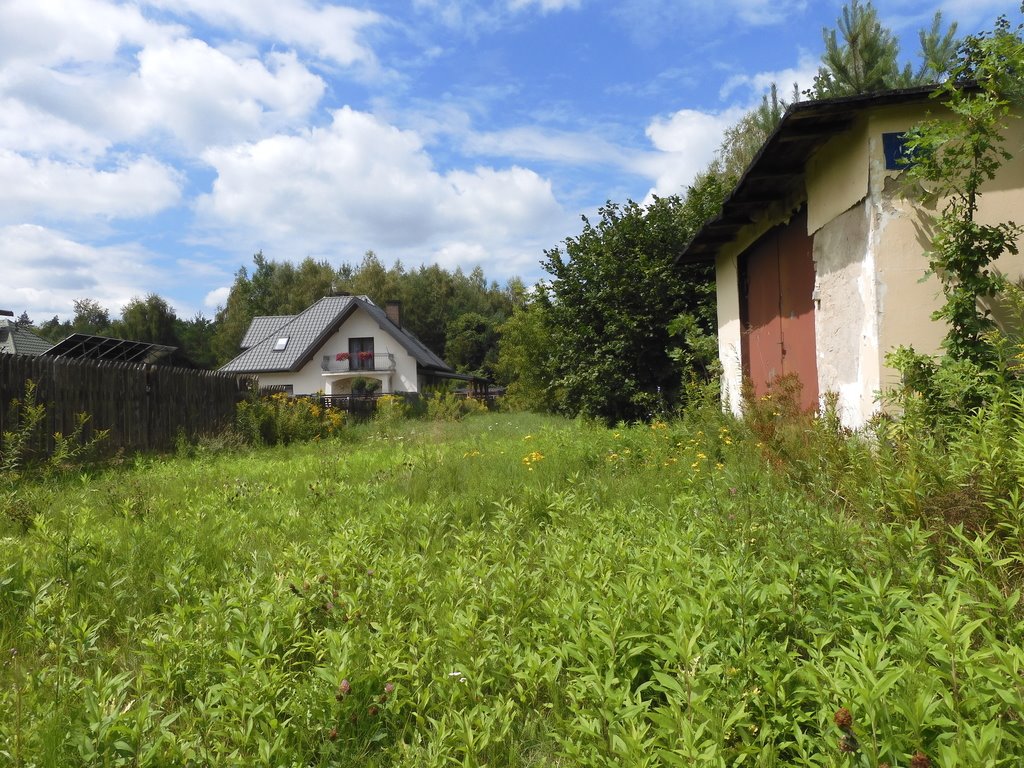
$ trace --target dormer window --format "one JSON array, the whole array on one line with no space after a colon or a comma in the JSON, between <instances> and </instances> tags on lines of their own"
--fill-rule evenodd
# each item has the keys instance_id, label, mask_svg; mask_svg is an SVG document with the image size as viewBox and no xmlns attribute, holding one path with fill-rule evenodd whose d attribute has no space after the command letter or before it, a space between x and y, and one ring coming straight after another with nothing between
<instances>
[{"instance_id":1,"label":"dormer window","mask_svg":"<svg viewBox=\"0 0 1024 768\"><path fill-rule=\"evenodd\" d=\"M289 337L279 337L274 344L273 351L278 352L284 351L289 341Z\"/></svg>"}]
</instances>

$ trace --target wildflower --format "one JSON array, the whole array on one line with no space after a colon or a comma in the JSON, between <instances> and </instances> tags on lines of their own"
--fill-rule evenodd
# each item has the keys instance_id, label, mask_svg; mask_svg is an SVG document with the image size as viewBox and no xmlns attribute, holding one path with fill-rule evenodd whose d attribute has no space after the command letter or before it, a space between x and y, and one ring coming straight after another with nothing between
<instances>
[{"instance_id":1,"label":"wildflower","mask_svg":"<svg viewBox=\"0 0 1024 768\"><path fill-rule=\"evenodd\" d=\"M918 751L915 752L910 761L910 768L930 768L931 764L930 760L923 752Z\"/></svg>"},{"instance_id":2,"label":"wildflower","mask_svg":"<svg viewBox=\"0 0 1024 768\"><path fill-rule=\"evenodd\" d=\"M351 685L348 679L346 678L341 681L337 689L336 698L339 701L351 692Z\"/></svg>"},{"instance_id":3,"label":"wildflower","mask_svg":"<svg viewBox=\"0 0 1024 768\"><path fill-rule=\"evenodd\" d=\"M844 734L840 741L839 746L840 752L851 754L859 750L859 744L854 736L850 733Z\"/></svg>"},{"instance_id":4,"label":"wildflower","mask_svg":"<svg viewBox=\"0 0 1024 768\"><path fill-rule=\"evenodd\" d=\"M379 713L379 709L377 705L372 705L368 708L368 712L370 716L375 716Z\"/></svg>"},{"instance_id":5,"label":"wildflower","mask_svg":"<svg viewBox=\"0 0 1024 768\"><path fill-rule=\"evenodd\" d=\"M853 720L852 715L848 709L842 706L835 714L834 719L835 724L841 729L846 730L852 726Z\"/></svg>"},{"instance_id":6,"label":"wildflower","mask_svg":"<svg viewBox=\"0 0 1024 768\"><path fill-rule=\"evenodd\" d=\"M384 689L385 693L389 694L393 692L395 688L395 687L394 683L389 682L385 684Z\"/></svg>"},{"instance_id":7,"label":"wildflower","mask_svg":"<svg viewBox=\"0 0 1024 768\"><path fill-rule=\"evenodd\" d=\"M338 737L338 731L337 727L333 727L329 730L327 738L331 741L335 741Z\"/></svg>"}]
</instances>

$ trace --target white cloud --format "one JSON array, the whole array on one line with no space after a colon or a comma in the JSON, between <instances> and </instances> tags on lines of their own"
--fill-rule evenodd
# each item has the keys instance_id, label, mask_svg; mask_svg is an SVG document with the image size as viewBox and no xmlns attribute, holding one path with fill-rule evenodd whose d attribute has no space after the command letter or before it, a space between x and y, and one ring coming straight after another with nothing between
<instances>
[{"instance_id":1,"label":"white cloud","mask_svg":"<svg viewBox=\"0 0 1024 768\"><path fill-rule=\"evenodd\" d=\"M182 177L179 172L148 157L122 159L112 170L98 169L89 165L58 162L46 159L31 159L10 151L0 150L0 222L12 222L60 217L76 220L98 217L109 219L141 217L154 214L178 203L181 196Z\"/></svg>"},{"instance_id":2,"label":"white cloud","mask_svg":"<svg viewBox=\"0 0 1024 768\"><path fill-rule=\"evenodd\" d=\"M474 154L501 157L512 157L529 160L543 160L572 165L609 165L629 168L633 158L632 153L598 135L579 132L558 131L532 126L519 126L500 131L477 133L467 133L463 145L464 149Z\"/></svg>"},{"instance_id":3,"label":"white cloud","mask_svg":"<svg viewBox=\"0 0 1024 768\"><path fill-rule=\"evenodd\" d=\"M146 19L135 4L105 2L101 0L5 0L0 6L0 66L16 61L25 64L48 66L72 62L109 62L114 60L124 45L142 46L164 41L184 30L176 25L162 25Z\"/></svg>"},{"instance_id":4,"label":"white cloud","mask_svg":"<svg viewBox=\"0 0 1024 768\"><path fill-rule=\"evenodd\" d=\"M104 154L110 145L110 141L98 133L92 132L69 120L58 117L13 98L0 98L0 146L9 150L37 156L54 155L84 162Z\"/></svg>"},{"instance_id":5,"label":"white cloud","mask_svg":"<svg viewBox=\"0 0 1024 768\"><path fill-rule=\"evenodd\" d=\"M293 253L361 251L369 248L409 255L421 262L431 251L466 258L479 253L505 253L528 247L538 237L550 245L552 237L560 237L567 217L554 198L550 182L529 170L517 167L506 169L480 168L443 173L436 170L417 133L398 129L369 114L346 108L334 112L332 125L293 136L278 136L255 143L206 151L204 158L218 173L211 193L200 198L198 208L202 222L231 242L242 232L261 246L266 243Z\"/></svg>"},{"instance_id":6,"label":"white cloud","mask_svg":"<svg viewBox=\"0 0 1024 768\"><path fill-rule=\"evenodd\" d=\"M237 60L199 40L190 39L145 49L139 55L139 70L116 96L117 109L112 111L128 124L130 133L136 135L155 130L166 130L196 152L211 144L233 142L254 138L304 121L319 101L324 90L324 82L299 63L294 53L269 53L265 62L250 58Z\"/></svg>"},{"instance_id":7,"label":"white cloud","mask_svg":"<svg viewBox=\"0 0 1024 768\"><path fill-rule=\"evenodd\" d=\"M68 319L73 313L73 300L80 298L92 298L117 315L122 307L134 297L145 295L159 284L160 274L146 250L135 244L101 247L90 246L73 240L62 233L35 225L0 226L0 250L4 255L4 278L1 296L4 306L16 307L18 311L27 310L37 323L56 314Z\"/></svg>"},{"instance_id":8,"label":"white cloud","mask_svg":"<svg viewBox=\"0 0 1024 768\"><path fill-rule=\"evenodd\" d=\"M222 307L226 306L227 300L231 290L230 286L221 286L207 293L204 299L204 307L211 310L216 310Z\"/></svg>"},{"instance_id":9,"label":"white cloud","mask_svg":"<svg viewBox=\"0 0 1024 768\"><path fill-rule=\"evenodd\" d=\"M181 39L148 46L137 53L136 67L109 67L87 72L24 68L5 71L0 79L0 91L7 90L8 100L19 104L21 112L43 123L66 127L65 134L78 130L78 146L97 148L109 142L160 139L171 136L184 148L194 153L211 144L252 140L304 122L319 102L325 87L323 80L304 67L291 52L269 52L264 59L236 58L197 39ZM15 137L15 147L30 144L27 120L20 120L21 138ZM55 128L43 128L44 135Z\"/></svg>"},{"instance_id":10,"label":"white cloud","mask_svg":"<svg viewBox=\"0 0 1024 768\"><path fill-rule=\"evenodd\" d=\"M717 113L712 113L683 109L663 118L657 118L650 123L646 132L656 149L665 154L649 160L646 169L656 181L648 196L655 194L662 196L684 193L686 188L700 172L704 170L713 159L721 144L724 131L738 121L747 110L740 107L732 107Z\"/></svg>"},{"instance_id":11,"label":"white cloud","mask_svg":"<svg viewBox=\"0 0 1024 768\"><path fill-rule=\"evenodd\" d=\"M735 28L739 25L750 27L761 27L787 23L797 23L797 17L805 11L808 4L807 0L719 0L713 3L702 0L622 0L614 6L613 15L629 31L636 42L647 45L670 36L690 35L692 43L697 44L724 29Z\"/></svg>"},{"instance_id":12,"label":"white cloud","mask_svg":"<svg viewBox=\"0 0 1024 768\"><path fill-rule=\"evenodd\" d=\"M819 62L818 57L805 50L800 52L798 62L796 66L774 71L759 72L754 74L737 74L730 77L722 86L719 93L720 98L726 99L738 90L743 89L748 100L752 97L754 106L759 101L762 94L767 93L773 83L777 85L780 97L787 102L793 101L792 87L795 82L801 92L811 87L818 70Z\"/></svg>"},{"instance_id":13,"label":"white cloud","mask_svg":"<svg viewBox=\"0 0 1024 768\"><path fill-rule=\"evenodd\" d=\"M803 11L807 6L807 0L720 0L715 7L725 15L735 14L741 20L749 24L756 26L772 25L784 22L795 14Z\"/></svg>"},{"instance_id":14,"label":"white cloud","mask_svg":"<svg viewBox=\"0 0 1024 768\"><path fill-rule=\"evenodd\" d=\"M531 7L536 6L544 13L561 11L567 9L578 9L581 4L581 0L509 0L509 7L513 10L527 9Z\"/></svg>"},{"instance_id":15,"label":"white cloud","mask_svg":"<svg viewBox=\"0 0 1024 768\"><path fill-rule=\"evenodd\" d=\"M304 0L220 0L213 2L206 0L143 0L146 5L164 10L194 15L206 22L225 28L232 28L267 39L271 39L315 53L319 57L347 66L359 63L372 64L376 61L373 52L359 41L359 35L366 28L384 23L387 19L375 12L327 4L311 3Z\"/></svg>"}]
</instances>

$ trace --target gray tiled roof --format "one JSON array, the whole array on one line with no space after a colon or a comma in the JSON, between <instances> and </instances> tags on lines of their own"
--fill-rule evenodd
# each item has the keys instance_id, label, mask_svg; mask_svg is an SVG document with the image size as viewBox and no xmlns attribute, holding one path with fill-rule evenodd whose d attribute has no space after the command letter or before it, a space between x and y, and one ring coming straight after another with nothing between
<instances>
[{"instance_id":1,"label":"gray tiled roof","mask_svg":"<svg viewBox=\"0 0 1024 768\"><path fill-rule=\"evenodd\" d=\"M381 329L392 335L419 364L427 367L448 371L452 370L443 360L425 346L421 341L408 331L394 324L387 316L385 311L368 300L359 303L377 322Z\"/></svg>"},{"instance_id":2,"label":"gray tiled roof","mask_svg":"<svg viewBox=\"0 0 1024 768\"><path fill-rule=\"evenodd\" d=\"M4 332L6 344L0 344L0 347L6 348L15 354L28 355L40 355L52 346L50 342L19 326L14 323L5 323L5 327L0 328Z\"/></svg>"},{"instance_id":3,"label":"gray tiled roof","mask_svg":"<svg viewBox=\"0 0 1024 768\"><path fill-rule=\"evenodd\" d=\"M254 319L243 340L247 341L263 333L263 336L220 369L227 372L242 373L279 372L295 371L301 368L350 314L358 308L363 309L422 366L447 371L453 370L411 334L390 321L384 312L365 296L337 296L323 298L296 316L261 316ZM288 342L282 351L273 351L279 338L287 338ZM284 320L283 324L276 326L274 320Z\"/></svg>"},{"instance_id":4,"label":"gray tiled roof","mask_svg":"<svg viewBox=\"0 0 1024 768\"><path fill-rule=\"evenodd\" d=\"M249 349L275 332L293 319L295 315L256 316L246 332L240 344L241 350Z\"/></svg>"}]
</instances>

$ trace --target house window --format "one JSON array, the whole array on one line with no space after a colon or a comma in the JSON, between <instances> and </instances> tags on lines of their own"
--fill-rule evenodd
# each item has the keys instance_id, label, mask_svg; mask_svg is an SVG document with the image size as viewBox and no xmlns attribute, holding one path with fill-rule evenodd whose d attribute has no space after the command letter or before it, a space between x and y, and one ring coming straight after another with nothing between
<instances>
[{"instance_id":1,"label":"house window","mask_svg":"<svg viewBox=\"0 0 1024 768\"><path fill-rule=\"evenodd\" d=\"M349 338L350 370L374 370L374 341L373 337Z\"/></svg>"},{"instance_id":2,"label":"house window","mask_svg":"<svg viewBox=\"0 0 1024 768\"><path fill-rule=\"evenodd\" d=\"M274 344L273 351L277 352L284 351L289 341L289 337L279 337Z\"/></svg>"},{"instance_id":3,"label":"house window","mask_svg":"<svg viewBox=\"0 0 1024 768\"><path fill-rule=\"evenodd\" d=\"M912 164L913 155L906 142L906 132L890 132L882 134L883 152L885 160L885 166L887 170L904 170Z\"/></svg>"}]
</instances>

